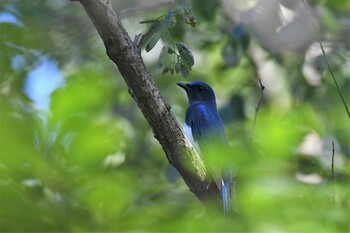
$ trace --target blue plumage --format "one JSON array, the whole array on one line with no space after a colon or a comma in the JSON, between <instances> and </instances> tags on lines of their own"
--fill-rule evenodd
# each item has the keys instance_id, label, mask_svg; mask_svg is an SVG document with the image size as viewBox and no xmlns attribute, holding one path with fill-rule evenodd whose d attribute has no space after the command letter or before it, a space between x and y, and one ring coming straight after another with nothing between
<instances>
[{"instance_id":1,"label":"blue plumage","mask_svg":"<svg viewBox=\"0 0 350 233\"><path fill-rule=\"evenodd\" d=\"M185 123L192 129L192 135L195 141L200 143L201 141L211 139L219 140L221 142L227 142L225 132L221 120L218 115L216 111L216 106L211 106L201 102L197 102L190 105L187 110L186 113Z\"/></svg>"},{"instance_id":2,"label":"blue plumage","mask_svg":"<svg viewBox=\"0 0 350 233\"><path fill-rule=\"evenodd\" d=\"M216 155L218 152L222 152L226 148L228 148L228 143L222 122L218 114L216 105L215 94L211 87L205 83L197 81L186 84L180 83L177 84L186 91L189 103L186 113L184 130L190 140L196 147L196 143L198 143L201 156L203 157ZM231 177L231 171L221 164L221 166L212 166L214 171L211 171L214 178L222 194L224 213L227 214L230 209ZM206 162L205 158L202 159Z\"/></svg>"}]
</instances>

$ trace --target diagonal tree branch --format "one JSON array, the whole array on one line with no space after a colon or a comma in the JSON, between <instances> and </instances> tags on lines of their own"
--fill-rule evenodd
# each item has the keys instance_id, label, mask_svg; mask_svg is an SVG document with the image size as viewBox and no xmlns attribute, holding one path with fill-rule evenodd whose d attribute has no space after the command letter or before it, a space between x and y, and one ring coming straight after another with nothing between
<instances>
[{"instance_id":1,"label":"diagonal tree branch","mask_svg":"<svg viewBox=\"0 0 350 233\"><path fill-rule=\"evenodd\" d=\"M74 0L81 3L88 15L91 19L104 43L108 57L116 64L128 87L129 92L141 110L144 116L153 130L154 136L160 143L169 161L179 172L190 189L202 203L206 204L206 200L218 199L220 194L215 184L207 178L206 170L201 160L189 142L185 137L181 128L171 112L170 107L164 100L156 86L143 61L138 47L133 44L128 34L124 28L118 16L113 9L112 6L108 0Z\"/></svg>"}]
</instances>

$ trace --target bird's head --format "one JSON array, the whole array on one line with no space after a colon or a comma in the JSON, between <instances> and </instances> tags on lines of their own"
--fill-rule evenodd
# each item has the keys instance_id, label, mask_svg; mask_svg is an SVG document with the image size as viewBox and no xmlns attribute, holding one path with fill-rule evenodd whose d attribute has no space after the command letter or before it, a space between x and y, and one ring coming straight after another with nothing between
<instances>
[{"instance_id":1,"label":"bird's head","mask_svg":"<svg viewBox=\"0 0 350 233\"><path fill-rule=\"evenodd\" d=\"M213 89L207 84L203 82L198 81L194 81L186 84L182 83L177 83L177 85L178 85L186 91L189 103L191 105L192 103L199 102L207 103L216 105L215 99L215 95Z\"/></svg>"}]
</instances>

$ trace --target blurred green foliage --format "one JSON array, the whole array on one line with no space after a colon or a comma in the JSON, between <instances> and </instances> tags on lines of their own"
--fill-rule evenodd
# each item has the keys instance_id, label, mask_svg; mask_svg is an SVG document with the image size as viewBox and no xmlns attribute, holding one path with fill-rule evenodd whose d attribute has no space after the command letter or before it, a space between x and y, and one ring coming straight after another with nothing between
<instances>
[{"instance_id":1,"label":"blurred green foliage","mask_svg":"<svg viewBox=\"0 0 350 233\"><path fill-rule=\"evenodd\" d=\"M227 218L215 210L207 212L182 181L169 182L169 164L159 144L153 137L152 131L131 97L117 69L107 58L104 47L86 14L78 3L48 0L35 1L1 1L1 12L11 12L23 25L0 23L0 59L1 64L0 101L0 232L97 231L177 231L300 232L349 232L350 123L346 113L321 57L314 64L322 78L319 85L311 85L302 74L298 55L281 61L272 56L266 56L265 60L277 67L274 81L267 82L255 129L253 123L259 91L255 78L257 68L245 54L235 68L225 67L221 51L230 36L220 28L227 27L218 0L207 5L200 1L193 1L193 11L199 21L195 30L178 23L173 37L185 41L198 59L188 79L206 81L215 89L220 110L229 115L223 117L232 149L231 160L237 176L237 193L236 208L240 214L237 218ZM44 55L58 62L65 82L50 97L50 108L45 111L37 109L32 101L23 92L26 77ZM182 91L174 84L182 79L167 74L161 75L155 59L145 62L179 121L183 122L187 101ZM350 100L349 83L349 51L341 48L333 50L329 57L346 100ZM326 28L339 30L338 19L332 8L338 9L338 1L315 1L326 10ZM141 27L137 22L166 13L167 9L155 10L122 20L130 27ZM331 172L332 142L335 141L335 180ZM19 68L13 65L15 56L21 56L23 63ZM251 45L259 47L258 40ZM241 108L241 113L231 111Z\"/></svg>"}]
</instances>

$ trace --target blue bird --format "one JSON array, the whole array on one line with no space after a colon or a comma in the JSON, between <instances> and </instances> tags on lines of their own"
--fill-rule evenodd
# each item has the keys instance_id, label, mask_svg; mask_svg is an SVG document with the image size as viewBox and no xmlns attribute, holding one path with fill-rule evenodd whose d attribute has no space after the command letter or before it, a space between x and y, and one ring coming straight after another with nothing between
<instances>
[{"instance_id":1,"label":"blue bird","mask_svg":"<svg viewBox=\"0 0 350 233\"><path fill-rule=\"evenodd\" d=\"M223 164L224 159L220 158L213 158L218 154L223 155L225 150L227 153L228 142L222 121L218 115L214 90L204 82L197 81L186 84L182 83L176 83L186 91L189 104L187 109L185 118L184 131L187 137L201 156L213 177L218 187L221 191L224 211L225 214L228 214L230 210L231 182L232 184L231 170L229 166Z\"/></svg>"}]
</instances>

